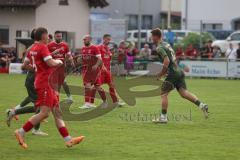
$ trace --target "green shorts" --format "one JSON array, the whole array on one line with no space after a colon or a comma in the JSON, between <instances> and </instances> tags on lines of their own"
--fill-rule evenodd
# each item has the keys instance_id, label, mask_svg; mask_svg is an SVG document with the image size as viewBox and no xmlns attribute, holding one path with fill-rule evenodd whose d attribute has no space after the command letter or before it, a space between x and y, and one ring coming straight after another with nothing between
<instances>
[{"instance_id":1,"label":"green shorts","mask_svg":"<svg viewBox=\"0 0 240 160\"><path fill-rule=\"evenodd\" d=\"M161 92L162 94L167 93L176 88L178 91L180 88L187 89L186 83L185 80L185 76L183 71L179 71L179 72L169 74L166 78L162 85Z\"/></svg>"},{"instance_id":2,"label":"green shorts","mask_svg":"<svg viewBox=\"0 0 240 160\"><path fill-rule=\"evenodd\" d=\"M25 82L25 86L27 90L28 96L31 100L33 102L35 102L37 98L37 94L35 90L34 84L35 78L35 73L31 72L30 71L27 75Z\"/></svg>"}]
</instances>

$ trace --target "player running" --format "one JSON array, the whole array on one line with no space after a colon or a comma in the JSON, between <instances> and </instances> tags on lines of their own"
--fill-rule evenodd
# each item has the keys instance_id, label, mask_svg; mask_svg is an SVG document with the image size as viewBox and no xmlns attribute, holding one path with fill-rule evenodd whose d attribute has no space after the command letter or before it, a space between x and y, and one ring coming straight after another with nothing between
<instances>
[{"instance_id":1,"label":"player running","mask_svg":"<svg viewBox=\"0 0 240 160\"><path fill-rule=\"evenodd\" d=\"M15 133L16 138L21 147L25 149L27 148L27 144L25 142L24 138L25 134L31 130L35 125L39 123L43 120L48 117L50 111L52 113L55 120L56 126L64 139L67 147L71 147L79 143L85 138L82 136L76 138L72 138L69 134L64 122L62 118L58 100L54 89L50 87L49 80L50 75L53 71L53 67L58 67L63 65L63 62L60 60L56 60L52 59L51 53L49 51L47 47L48 37L48 33L47 29L43 28L37 28L35 34L35 39L36 41L28 53L24 61L24 65L31 65L35 70L35 86L38 98L35 103L36 107L40 108L40 112L32 117L24 124L22 128L16 130Z\"/></svg>"},{"instance_id":2,"label":"player running","mask_svg":"<svg viewBox=\"0 0 240 160\"><path fill-rule=\"evenodd\" d=\"M83 109L87 109L95 107L93 104L94 98L93 93L94 95L95 90L97 90L99 94L103 101L103 106L106 102L106 96L105 92L101 87L101 71L103 62L102 61L101 54L98 47L94 45L91 43L92 39L90 35L86 35L83 39L84 45L81 50L82 71L83 83L85 90L85 104L79 108Z\"/></svg>"},{"instance_id":3,"label":"player running","mask_svg":"<svg viewBox=\"0 0 240 160\"><path fill-rule=\"evenodd\" d=\"M184 73L183 72L177 65L176 63L175 54L173 50L169 44L162 41L162 35L161 31L159 28L152 30L152 39L154 44L158 46L156 50L159 57L163 64L162 70L161 71L158 75L158 80L159 80L165 76L166 76L166 78L163 83L161 91L162 107L162 112L160 118L153 120L153 122L167 123L168 121L167 115L168 103L168 96L169 92L175 88L176 88L179 94L184 98L195 104L197 106L203 111L205 118L208 118L208 105L202 102L193 94L188 91L186 86Z\"/></svg>"},{"instance_id":4,"label":"player running","mask_svg":"<svg viewBox=\"0 0 240 160\"><path fill-rule=\"evenodd\" d=\"M27 76L25 82L25 86L27 90L28 96L18 105L13 109L8 109L7 112L7 118L6 122L9 127L10 127L11 121L13 118L21 114L34 113L39 113L40 110L35 108L35 106L25 106L28 104L32 102L34 104L37 98L37 94L35 90L34 84L35 78L35 73L34 69L30 66L26 66L22 65L22 69L28 71L27 74ZM36 125L35 124L33 131L32 129L32 134L34 135L43 136L47 136L48 134L41 131L40 128L40 123ZM34 40L35 29L33 29L31 33L31 39ZM26 54L29 52L33 45L32 45L27 49Z\"/></svg>"},{"instance_id":5,"label":"player running","mask_svg":"<svg viewBox=\"0 0 240 160\"><path fill-rule=\"evenodd\" d=\"M58 73L57 77L58 75L60 79L60 80L64 80L63 83L59 82L62 84L64 90L67 95L69 101L73 101L72 97L70 93L70 90L68 86L66 81L65 80L65 73L66 61L70 61L72 66L74 66L74 64L72 56L67 43L63 42L62 34L60 31L56 31L54 34L54 37L55 41L53 41L48 44L48 48L49 50L52 54L53 59L58 59L62 61L65 65L63 65L60 69L59 67L57 71Z\"/></svg>"}]
</instances>

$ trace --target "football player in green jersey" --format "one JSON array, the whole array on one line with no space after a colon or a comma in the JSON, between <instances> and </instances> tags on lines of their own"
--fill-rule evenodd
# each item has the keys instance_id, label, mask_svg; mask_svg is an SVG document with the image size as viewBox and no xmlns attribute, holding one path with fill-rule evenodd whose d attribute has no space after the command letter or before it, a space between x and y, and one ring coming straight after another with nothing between
<instances>
[{"instance_id":1,"label":"football player in green jersey","mask_svg":"<svg viewBox=\"0 0 240 160\"><path fill-rule=\"evenodd\" d=\"M172 90L176 88L181 97L188 100L193 103L203 111L205 118L208 118L208 105L200 101L195 95L188 91L186 85L184 72L179 68L176 62L175 53L174 51L169 44L162 41L162 34L161 30L158 28L153 30L152 31L152 39L154 44L157 45L156 51L163 65L161 72L158 74L157 79L160 80L165 77L161 90L162 110L160 118L154 119L153 121L157 123L159 122L162 123L167 123L168 119L167 117L168 101L168 95Z\"/></svg>"}]
</instances>

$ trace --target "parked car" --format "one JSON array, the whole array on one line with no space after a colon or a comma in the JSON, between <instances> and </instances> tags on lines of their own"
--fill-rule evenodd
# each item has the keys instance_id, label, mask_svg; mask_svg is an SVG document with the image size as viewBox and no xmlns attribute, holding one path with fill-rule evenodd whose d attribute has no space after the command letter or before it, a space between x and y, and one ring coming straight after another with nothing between
<instances>
[{"instance_id":1,"label":"parked car","mask_svg":"<svg viewBox=\"0 0 240 160\"><path fill-rule=\"evenodd\" d=\"M229 30L208 30L207 32L213 35L216 40L225 40L228 36L229 38L229 34L230 35L235 31Z\"/></svg>"},{"instance_id":2,"label":"parked car","mask_svg":"<svg viewBox=\"0 0 240 160\"><path fill-rule=\"evenodd\" d=\"M141 30L141 43L150 42L151 42L151 30ZM127 41L129 41L137 43L138 41L138 35L139 31L137 30L130 30L126 33L128 33L128 36Z\"/></svg>"},{"instance_id":3,"label":"parked car","mask_svg":"<svg viewBox=\"0 0 240 160\"><path fill-rule=\"evenodd\" d=\"M171 31L175 33L175 41L178 42L180 41L190 33L194 33L192 31L184 30L173 30ZM151 43L151 30L141 30L141 43L147 43L145 42ZM137 43L138 41L138 30L129 30L128 32L128 36L127 40L130 41ZM167 30L163 30L163 39L166 40L166 33L168 32Z\"/></svg>"},{"instance_id":4,"label":"parked car","mask_svg":"<svg viewBox=\"0 0 240 160\"><path fill-rule=\"evenodd\" d=\"M235 32L234 32L228 37L224 40L217 40L213 42L212 46L214 47L218 47L222 53L225 53L229 46L229 43L232 43L235 49L236 47L237 49L239 42L240 44L240 30Z\"/></svg>"}]
</instances>

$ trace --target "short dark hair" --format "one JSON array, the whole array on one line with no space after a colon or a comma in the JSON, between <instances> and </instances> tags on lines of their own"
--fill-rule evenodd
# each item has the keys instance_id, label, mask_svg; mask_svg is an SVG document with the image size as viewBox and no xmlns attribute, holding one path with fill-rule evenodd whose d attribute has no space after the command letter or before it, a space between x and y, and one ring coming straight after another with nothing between
<instances>
[{"instance_id":1,"label":"short dark hair","mask_svg":"<svg viewBox=\"0 0 240 160\"><path fill-rule=\"evenodd\" d=\"M35 40L35 35L36 29L35 28L31 31L31 35L30 36L32 40Z\"/></svg>"},{"instance_id":2,"label":"short dark hair","mask_svg":"<svg viewBox=\"0 0 240 160\"><path fill-rule=\"evenodd\" d=\"M213 41L212 40L208 40L208 43L213 43Z\"/></svg>"},{"instance_id":3,"label":"short dark hair","mask_svg":"<svg viewBox=\"0 0 240 160\"><path fill-rule=\"evenodd\" d=\"M52 34L50 34L48 35L49 39L53 39L53 38Z\"/></svg>"},{"instance_id":4,"label":"short dark hair","mask_svg":"<svg viewBox=\"0 0 240 160\"><path fill-rule=\"evenodd\" d=\"M56 30L54 34L56 34L63 33L61 31L57 30L57 32Z\"/></svg>"},{"instance_id":5,"label":"short dark hair","mask_svg":"<svg viewBox=\"0 0 240 160\"><path fill-rule=\"evenodd\" d=\"M156 36L160 38L162 37L162 33L160 28L155 28L157 29L153 29L151 32L152 35L155 36Z\"/></svg>"},{"instance_id":6,"label":"short dark hair","mask_svg":"<svg viewBox=\"0 0 240 160\"><path fill-rule=\"evenodd\" d=\"M40 41L42 39L42 35L45 34L49 33L48 32L46 28L40 27L38 28L37 28L35 32L35 36L34 36L36 41Z\"/></svg>"},{"instance_id":7,"label":"short dark hair","mask_svg":"<svg viewBox=\"0 0 240 160\"><path fill-rule=\"evenodd\" d=\"M103 38L111 37L111 35L109 34L105 34L104 33Z\"/></svg>"}]
</instances>

